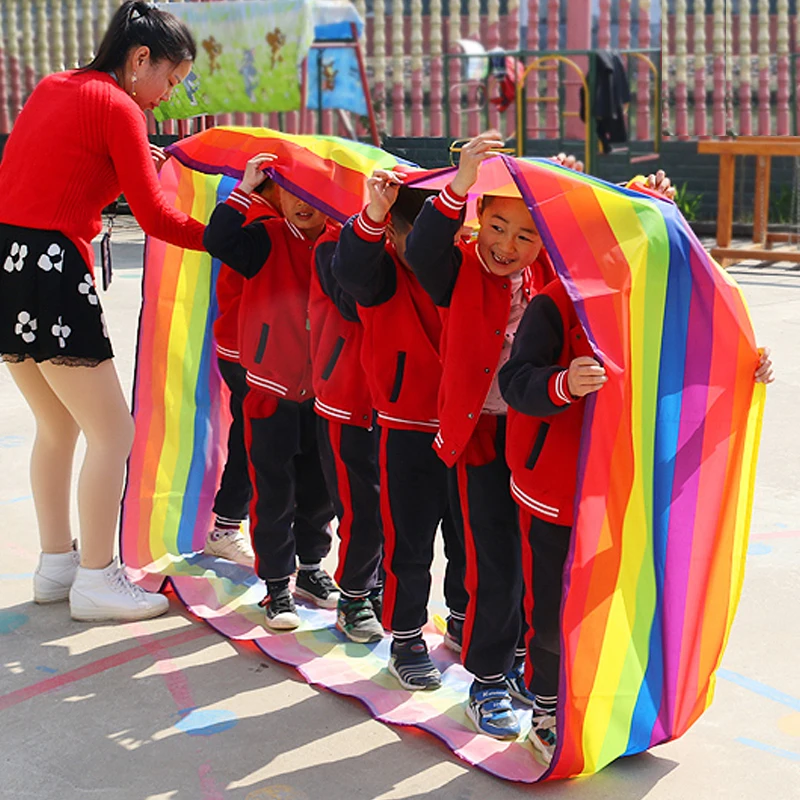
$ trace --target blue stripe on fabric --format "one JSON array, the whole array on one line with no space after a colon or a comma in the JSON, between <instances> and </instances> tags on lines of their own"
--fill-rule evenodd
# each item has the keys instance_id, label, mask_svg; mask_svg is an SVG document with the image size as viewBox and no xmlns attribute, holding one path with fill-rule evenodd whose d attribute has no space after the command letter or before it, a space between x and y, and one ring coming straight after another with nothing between
<instances>
[{"instance_id":1,"label":"blue stripe on fabric","mask_svg":"<svg viewBox=\"0 0 800 800\"><path fill-rule=\"evenodd\" d=\"M693 285L688 244L679 221L663 208L669 241L669 268L664 313L659 371L653 474L653 552L656 593L653 624L651 630L648 663L633 715L626 755L650 748L653 729L664 701L664 610L663 597L667 546L677 447L680 425L690 306Z\"/></svg>"},{"instance_id":2,"label":"blue stripe on fabric","mask_svg":"<svg viewBox=\"0 0 800 800\"><path fill-rule=\"evenodd\" d=\"M221 264L218 259L213 259L207 294L208 307L204 327L203 340L199 356L200 360L194 393L195 411L192 453L183 500L177 540L178 552L182 554L194 551L193 541L199 511L202 505L201 495L210 461L209 450L213 442L212 412L218 398L211 398L210 379L213 360L216 356L215 343L213 335L213 324L217 317L216 282ZM223 177L217 186L216 203L224 202L238 182L235 178Z\"/></svg>"}]
</instances>

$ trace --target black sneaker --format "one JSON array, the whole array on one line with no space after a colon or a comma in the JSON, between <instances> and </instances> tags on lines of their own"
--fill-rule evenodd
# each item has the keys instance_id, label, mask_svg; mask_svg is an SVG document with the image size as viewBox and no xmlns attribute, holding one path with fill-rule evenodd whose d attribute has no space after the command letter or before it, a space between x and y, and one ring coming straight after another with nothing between
<instances>
[{"instance_id":1,"label":"black sneaker","mask_svg":"<svg viewBox=\"0 0 800 800\"><path fill-rule=\"evenodd\" d=\"M341 596L338 605L336 627L341 631L352 641L358 643L370 643L380 641L385 634L382 626L376 617L369 596L358 598L350 598Z\"/></svg>"},{"instance_id":2,"label":"black sneaker","mask_svg":"<svg viewBox=\"0 0 800 800\"><path fill-rule=\"evenodd\" d=\"M337 608L340 595L338 588L330 576L323 569L300 569L297 574L295 588L295 595L310 600L318 606L324 608Z\"/></svg>"},{"instance_id":3,"label":"black sneaker","mask_svg":"<svg viewBox=\"0 0 800 800\"><path fill-rule=\"evenodd\" d=\"M409 641L400 643L396 640L392 643L390 660L388 666L389 672L396 677L403 688L410 690L431 690L441 687L441 674L431 660L424 640L420 637Z\"/></svg>"},{"instance_id":4,"label":"black sneaker","mask_svg":"<svg viewBox=\"0 0 800 800\"><path fill-rule=\"evenodd\" d=\"M464 620L449 616L447 619L447 627L443 638L445 646L457 653L461 653L462 647Z\"/></svg>"},{"instance_id":5,"label":"black sneaker","mask_svg":"<svg viewBox=\"0 0 800 800\"><path fill-rule=\"evenodd\" d=\"M300 619L296 609L292 595L287 587L265 597L259 605L265 609L266 621L267 626L275 630L293 630L300 626Z\"/></svg>"}]
</instances>

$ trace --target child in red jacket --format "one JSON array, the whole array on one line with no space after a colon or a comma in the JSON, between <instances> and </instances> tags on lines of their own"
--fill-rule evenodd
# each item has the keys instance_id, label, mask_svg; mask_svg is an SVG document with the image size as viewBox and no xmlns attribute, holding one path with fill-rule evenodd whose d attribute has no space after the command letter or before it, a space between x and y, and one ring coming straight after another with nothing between
<instances>
[{"instance_id":1,"label":"child in red jacket","mask_svg":"<svg viewBox=\"0 0 800 800\"><path fill-rule=\"evenodd\" d=\"M474 675L467 711L477 730L495 738L510 739L518 737L521 728L510 698L530 705L533 699L524 682L523 584L518 513L509 490L510 471L505 459L506 407L497 383L497 372L509 356L514 334L530 296L552 279L553 272L534 222L521 198L484 197L479 204L480 230L474 242L453 244L468 191L476 181L481 162L503 145L496 132L488 132L470 141L461 151L459 169L452 183L422 209L408 240L406 254L416 276L441 310L445 319L441 345L443 373L438 402L439 430L433 443L445 465L454 466L464 525L467 559L466 582L469 598L462 650L463 665Z\"/></svg>"},{"instance_id":2,"label":"child in red jacket","mask_svg":"<svg viewBox=\"0 0 800 800\"><path fill-rule=\"evenodd\" d=\"M405 260L405 243L426 194L411 190L398 194L398 177L380 170L368 182L370 204L343 227L333 260L333 274L343 289L355 299L364 328L362 359L380 429L380 495L385 544L386 581L384 588L383 622L393 635L389 671L409 690L437 688L441 683L441 674L430 658L422 633L427 617L434 539L441 521L447 559L444 593L450 613L445 641L453 649L460 649L461 632L467 600L464 588L464 558L457 504L448 495L448 471L430 447L438 426L436 399L441 375L439 352L441 325L439 313Z\"/></svg>"},{"instance_id":3,"label":"child in red jacket","mask_svg":"<svg viewBox=\"0 0 800 800\"><path fill-rule=\"evenodd\" d=\"M377 429L375 425L371 393L361 361L361 354L364 332L355 300L338 284L331 270L339 236L339 230L320 236L314 251L309 309L315 409L322 467L338 520L337 534L340 540L335 578L340 590L336 627L357 644L380 641L385 633L380 622L381 574L383 539L380 506Z\"/></svg>"},{"instance_id":4,"label":"child in red jacket","mask_svg":"<svg viewBox=\"0 0 800 800\"><path fill-rule=\"evenodd\" d=\"M601 364L595 359L574 308L561 281L556 279L531 301L518 328L510 359L500 371L499 382L503 396L509 404L507 456L512 476L512 493L520 507L520 526L526 551L534 569L525 575L527 607L532 609L528 654L531 677L530 690L535 697L529 739L547 765L551 762L556 744L556 710L560 663L560 616L563 570L569 548L577 479L577 469L584 409L583 397L601 389L608 379ZM772 382L772 365L767 348L763 350L753 379L766 383Z\"/></svg>"},{"instance_id":5,"label":"child in red jacket","mask_svg":"<svg viewBox=\"0 0 800 800\"><path fill-rule=\"evenodd\" d=\"M254 563L254 554L250 543L240 531L252 497L244 435L243 401L248 391L245 368L239 363L238 337L239 311L245 277L223 263L220 267L216 284L218 315L213 327L219 371L230 392L229 404L231 416L227 445L227 457L213 507L214 525L206 540L204 554L233 561L251 567ZM251 204L245 213L244 225L282 216L279 210L278 186L267 177L250 195Z\"/></svg>"},{"instance_id":6,"label":"child in red jacket","mask_svg":"<svg viewBox=\"0 0 800 800\"><path fill-rule=\"evenodd\" d=\"M532 677L529 689L534 696L530 741L549 765L555 748L555 717L559 672L560 634L559 624L563 569L570 542L579 448L585 396L602 388L607 379L604 368L595 359L563 284L556 279L531 301L518 328L510 359L500 371L499 382L503 396L509 404L507 457L511 472L512 493L520 507L520 525L525 549L534 568L524 575L527 597L533 601L528 653Z\"/></svg>"},{"instance_id":7,"label":"child in red jacket","mask_svg":"<svg viewBox=\"0 0 800 800\"><path fill-rule=\"evenodd\" d=\"M267 597L264 602L267 626L278 630L296 628L300 622L288 584L299 562L295 593L325 607L335 607L340 596L334 583L321 567L321 561L330 551L333 510L322 472L317 441L309 346L308 309L312 251L316 240L331 226L323 215L301 199L281 189L280 202L284 217L246 225L246 213L251 205L250 194L264 179L262 168L275 157L264 153L249 160L241 183L212 214L203 240L207 250L246 278L239 316L239 357L250 389L244 401L245 435L254 493L250 508L250 527L256 558L256 572L267 584Z\"/></svg>"}]
</instances>

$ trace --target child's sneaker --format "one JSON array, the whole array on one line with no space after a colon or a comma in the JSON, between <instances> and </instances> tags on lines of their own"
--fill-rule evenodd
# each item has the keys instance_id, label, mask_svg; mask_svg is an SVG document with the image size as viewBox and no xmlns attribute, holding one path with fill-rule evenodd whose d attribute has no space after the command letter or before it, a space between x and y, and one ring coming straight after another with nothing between
<instances>
[{"instance_id":1,"label":"child's sneaker","mask_svg":"<svg viewBox=\"0 0 800 800\"><path fill-rule=\"evenodd\" d=\"M80 555L77 549L77 540L72 540L72 550L66 553L56 554L41 553L38 565L34 573L33 582L33 598L35 603L46 604L67 600L78 568L80 564Z\"/></svg>"},{"instance_id":2,"label":"child's sneaker","mask_svg":"<svg viewBox=\"0 0 800 800\"><path fill-rule=\"evenodd\" d=\"M329 575L323 569L304 569L300 568L297 574L295 588L295 595L310 600L318 606L324 608L337 608L340 597L339 589Z\"/></svg>"},{"instance_id":3,"label":"child's sneaker","mask_svg":"<svg viewBox=\"0 0 800 800\"><path fill-rule=\"evenodd\" d=\"M160 594L147 592L129 580L124 570L115 558L108 567L101 569L89 569L78 567L69 595L71 617L78 621L142 620L160 616L168 610L169 604L167 598Z\"/></svg>"},{"instance_id":4,"label":"child's sneaker","mask_svg":"<svg viewBox=\"0 0 800 800\"><path fill-rule=\"evenodd\" d=\"M533 706L535 697L529 690L525 682L524 671L524 662L520 662L519 664L513 667L507 675L505 679L506 688L511 696L522 703L529 706Z\"/></svg>"},{"instance_id":5,"label":"child's sneaker","mask_svg":"<svg viewBox=\"0 0 800 800\"><path fill-rule=\"evenodd\" d=\"M508 691L504 688L493 686L482 688L486 685L474 681L470 688L469 702L467 708L467 715L473 723L477 731L497 739L506 740L512 740L517 738L521 732L519 720L512 706Z\"/></svg>"},{"instance_id":6,"label":"child's sneaker","mask_svg":"<svg viewBox=\"0 0 800 800\"><path fill-rule=\"evenodd\" d=\"M341 596L338 602L337 618L336 627L352 641L358 643L370 643L380 641L384 635L384 630L376 616L369 596L361 598L350 598Z\"/></svg>"},{"instance_id":7,"label":"child's sneaker","mask_svg":"<svg viewBox=\"0 0 800 800\"><path fill-rule=\"evenodd\" d=\"M446 626L446 631L443 638L445 646L457 653L462 653L462 647L464 620L452 616L448 616Z\"/></svg>"},{"instance_id":8,"label":"child's sneaker","mask_svg":"<svg viewBox=\"0 0 800 800\"><path fill-rule=\"evenodd\" d=\"M545 766L550 766L556 746L556 717L554 713L535 708L528 737L536 752L537 757Z\"/></svg>"},{"instance_id":9,"label":"child's sneaker","mask_svg":"<svg viewBox=\"0 0 800 800\"><path fill-rule=\"evenodd\" d=\"M268 627L274 630L293 630L300 626L300 619L294 601L288 586L264 598L259 605L265 609L266 623Z\"/></svg>"},{"instance_id":10,"label":"child's sneaker","mask_svg":"<svg viewBox=\"0 0 800 800\"><path fill-rule=\"evenodd\" d=\"M388 666L388 671L395 676L403 688L413 691L438 689L441 685L441 674L430 659L425 641L420 637L401 643L394 639L391 648L391 654Z\"/></svg>"},{"instance_id":11,"label":"child's sneaker","mask_svg":"<svg viewBox=\"0 0 800 800\"><path fill-rule=\"evenodd\" d=\"M205 555L228 560L253 568L255 563L255 555L250 543L241 531L222 531L214 530L208 534L203 551Z\"/></svg>"}]
</instances>

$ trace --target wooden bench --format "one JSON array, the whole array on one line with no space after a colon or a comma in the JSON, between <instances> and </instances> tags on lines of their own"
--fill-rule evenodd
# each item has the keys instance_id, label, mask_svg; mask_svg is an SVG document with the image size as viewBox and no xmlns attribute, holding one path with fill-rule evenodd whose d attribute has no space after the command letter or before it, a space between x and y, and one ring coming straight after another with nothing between
<instances>
[{"instance_id":1,"label":"wooden bench","mask_svg":"<svg viewBox=\"0 0 800 800\"><path fill-rule=\"evenodd\" d=\"M771 167L772 156L800 157L800 137L780 136L741 136L734 140L698 142L698 152L702 154L716 154L720 157L717 226L717 243L710 253L723 267L741 260L783 261L800 262L800 251L774 250L771 245L778 243L786 243L797 240L798 234L768 232L768 221ZM731 248L735 167L735 160L738 155L756 157L756 171L753 234L753 247Z\"/></svg>"}]
</instances>

